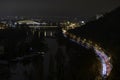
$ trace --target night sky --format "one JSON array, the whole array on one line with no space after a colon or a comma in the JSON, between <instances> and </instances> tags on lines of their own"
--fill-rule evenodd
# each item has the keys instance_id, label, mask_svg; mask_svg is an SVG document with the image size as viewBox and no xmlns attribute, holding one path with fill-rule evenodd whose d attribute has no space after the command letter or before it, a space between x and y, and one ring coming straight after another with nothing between
<instances>
[{"instance_id":1,"label":"night sky","mask_svg":"<svg viewBox=\"0 0 120 80\"><path fill-rule=\"evenodd\" d=\"M45 16L83 16L81 17L86 16L92 16L98 13L104 13L110 11L115 8L119 6L120 6L120 0L0 0L0 15L29 15L34 16L32 15Z\"/></svg>"}]
</instances>

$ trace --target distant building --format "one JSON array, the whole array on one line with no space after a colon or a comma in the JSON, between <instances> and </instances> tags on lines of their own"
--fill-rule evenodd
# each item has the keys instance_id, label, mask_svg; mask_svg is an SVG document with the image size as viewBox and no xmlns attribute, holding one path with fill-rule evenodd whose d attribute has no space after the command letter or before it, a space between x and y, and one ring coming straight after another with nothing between
<instances>
[{"instance_id":1,"label":"distant building","mask_svg":"<svg viewBox=\"0 0 120 80\"><path fill-rule=\"evenodd\" d=\"M15 22L15 26L21 25L24 24L28 25L30 28L36 28L41 25L40 24L39 22L36 22L32 20L22 20L20 21Z\"/></svg>"},{"instance_id":2,"label":"distant building","mask_svg":"<svg viewBox=\"0 0 120 80\"><path fill-rule=\"evenodd\" d=\"M8 28L7 24L1 23L0 24L0 29L4 29Z\"/></svg>"},{"instance_id":3,"label":"distant building","mask_svg":"<svg viewBox=\"0 0 120 80\"><path fill-rule=\"evenodd\" d=\"M22 20L20 21L15 22L15 26L17 24L21 25L19 24L26 24L31 28L37 28L41 26L46 26L48 24L45 22L40 22L42 23L31 20Z\"/></svg>"},{"instance_id":4,"label":"distant building","mask_svg":"<svg viewBox=\"0 0 120 80\"><path fill-rule=\"evenodd\" d=\"M38 22L32 21L34 20L24 20L20 21L17 21L18 24L22 24L33 25L33 26L36 25L40 25L40 23Z\"/></svg>"}]
</instances>

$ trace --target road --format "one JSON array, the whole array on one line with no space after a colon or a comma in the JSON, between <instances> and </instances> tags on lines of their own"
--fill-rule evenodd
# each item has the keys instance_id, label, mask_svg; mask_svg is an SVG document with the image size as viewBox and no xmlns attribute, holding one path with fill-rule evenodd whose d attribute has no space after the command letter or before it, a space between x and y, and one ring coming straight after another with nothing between
<instances>
[{"instance_id":1,"label":"road","mask_svg":"<svg viewBox=\"0 0 120 80\"><path fill-rule=\"evenodd\" d=\"M102 67L102 69L101 74L103 78L104 78L108 77L113 67L112 68L111 60L110 62L111 57L106 54L104 50L105 49L103 49L99 46L91 41L89 40L79 38L81 37L76 37L76 36L72 34L67 32L67 30L63 30L62 32L63 32L64 37L66 37L70 36L69 39L74 42L86 48L92 48L98 57L101 63Z\"/></svg>"}]
</instances>

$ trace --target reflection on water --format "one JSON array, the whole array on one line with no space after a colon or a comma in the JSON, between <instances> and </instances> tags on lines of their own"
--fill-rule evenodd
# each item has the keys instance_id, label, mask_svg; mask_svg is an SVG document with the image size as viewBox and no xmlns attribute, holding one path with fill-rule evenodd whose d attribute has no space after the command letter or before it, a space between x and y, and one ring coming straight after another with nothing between
<instances>
[{"instance_id":1,"label":"reflection on water","mask_svg":"<svg viewBox=\"0 0 120 80\"><path fill-rule=\"evenodd\" d=\"M25 60L12 63L9 65L10 73L11 77L10 75L10 80L38 80L42 79L43 73L43 69L42 65L43 65L42 61L43 61L40 56L36 56L38 57L33 57L35 58Z\"/></svg>"},{"instance_id":2,"label":"reflection on water","mask_svg":"<svg viewBox=\"0 0 120 80\"><path fill-rule=\"evenodd\" d=\"M101 66L98 59L96 57L92 50L88 50L70 41L69 40L59 36L57 36L53 38L45 38L38 36L39 31L37 31L33 34L35 35L27 35L27 39L25 38L24 38L21 40L14 38L12 40L10 39L6 40L6 42L4 41L0 41L5 45L9 43L9 46L5 46L5 50L9 49L9 51L4 54L6 55L0 55L2 56L0 62L0 80L93 80L101 74L99 74L101 67ZM16 56L12 56L12 59L10 54L11 54ZM12 48L9 47L12 45L13 45ZM7 40L11 40L11 42L10 42ZM9 57L6 59L7 55ZM12 49L16 49L14 50L10 50ZM14 45L12 43L13 41ZM32 37L32 41L31 39Z\"/></svg>"}]
</instances>

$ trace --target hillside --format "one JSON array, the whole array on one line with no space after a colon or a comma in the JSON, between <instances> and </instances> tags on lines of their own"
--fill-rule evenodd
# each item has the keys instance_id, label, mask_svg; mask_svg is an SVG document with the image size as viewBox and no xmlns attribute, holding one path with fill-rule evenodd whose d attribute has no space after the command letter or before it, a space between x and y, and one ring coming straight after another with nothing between
<instances>
[{"instance_id":1,"label":"hillside","mask_svg":"<svg viewBox=\"0 0 120 80\"><path fill-rule=\"evenodd\" d=\"M76 28L72 30L69 30L69 32L81 37L85 38L89 40L91 40L96 43L97 43L103 48L109 52L112 57L113 69L111 73L111 80L115 80L118 79L116 80L120 79L119 75L120 71L119 69L120 65L119 66L120 62L120 57L119 59L120 53L120 28L119 30L120 26L120 7L117 8L109 13L105 14L104 17L101 18L97 20L86 23L87 24L81 27Z\"/></svg>"}]
</instances>

